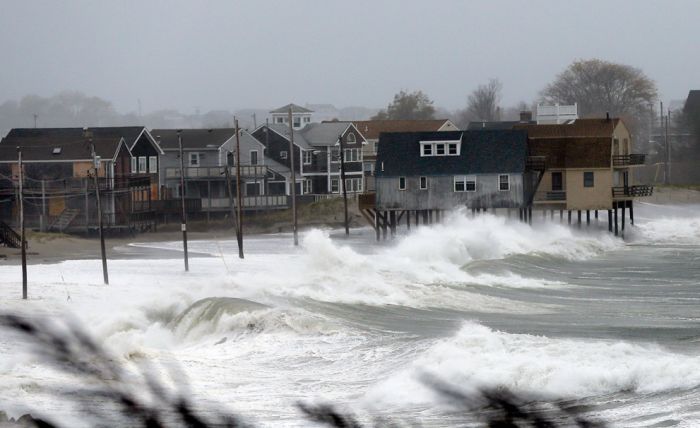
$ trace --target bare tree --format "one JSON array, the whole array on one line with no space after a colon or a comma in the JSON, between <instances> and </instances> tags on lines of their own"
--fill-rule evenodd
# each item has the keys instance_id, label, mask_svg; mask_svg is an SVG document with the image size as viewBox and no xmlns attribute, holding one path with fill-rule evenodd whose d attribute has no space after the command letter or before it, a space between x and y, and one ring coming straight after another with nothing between
<instances>
[{"instance_id":1,"label":"bare tree","mask_svg":"<svg viewBox=\"0 0 700 428\"><path fill-rule=\"evenodd\" d=\"M483 121L495 121L500 120L500 102L502 86L501 82L497 79L490 79L489 83L480 85L468 96L467 112L472 120Z\"/></svg>"},{"instance_id":2,"label":"bare tree","mask_svg":"<svg viewBox=\"0 0 700 428\"><path fill-rule=\"evenodd\" d=\"M433 102L426 94L419 90L411 93L402 90L394 96L393 102L389 104L386 110L381 111L376 115L372 117L372 120L393 119L406 119L410 120L425 119L434 119L435 109Z\"/></svg>"}]
</instances>

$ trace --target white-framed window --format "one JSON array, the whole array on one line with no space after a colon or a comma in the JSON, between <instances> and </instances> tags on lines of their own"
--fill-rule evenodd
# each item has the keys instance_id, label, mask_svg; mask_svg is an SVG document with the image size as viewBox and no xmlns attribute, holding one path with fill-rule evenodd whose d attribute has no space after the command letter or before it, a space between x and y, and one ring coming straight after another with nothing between
<instances>
[{"instance_id":1,"label":"white-framed window","mask_svg":"<svg viewBox=\"0 0 700 428\"><path fill-rule=\"evenodd\" d=\"M293 127L300 127L301 125L301 118L299 117L294 117L293 120Z\"/></svg>"},{"instance_id":2,"label":"white-framed window","mask_svg":"<svg viewBox=\"0 0 700 428\"><path fill-rule=\"evenodd\" d=\"M420 152L422 157L431 156L459 156L461 148L461 141L420 141Z\"/></svg>"},{"instance_id":3,"label":"white-framed window","mask_svg":"<svg viewBox=\"0 0 700 428\"><path fill-rule=\"evenodd\" d=\"M189 166L193 167L197 167L200 166L200 153L196 152L190 152L189 155Z\"/></svg>"},{"instance_id":4,"label":"white-framed window","mask_svg":"<svg viewBox=\"0 0 700 428\"><path fill-rule=\"evenodd\" d=\"M356 143L356 139L355 134L351 132L351 133L348 134L346 138L346 142L349 143L353 144Z\"/></svg>"},{"instance_id":5,"label":"white-framed window","mask_svg":"<svg viewBox=\"0 0 700 428\"><path fill-rule=\"evenodd\" d=\"M250 153L250 165L258 165L258 151L256 150L251 150Z\"/></svg>"},{"instance_id":6,"label":"white-framed window","mask_svg":"<svg viewBox=\"0 0 700 428\"><path fill-rule=\"evenodd\" d=\"M304 123L310 123L310 117L306 116L308 117L304 117L303 119Z\"/></svg>"},{"instance_id":7,"label":"white-framed window","mask_svg":"<svg viewBox=\"0 0 700 428\"><path fill-rule=\"evenodd\" d=\"M353 149L344 149L344 161L347 162L356 162L361 161L360 154L360 150L356 148L351 148Z\"/></svg>"},{"instance_id":8,"label":"white-framed window","mask_svg":"<svg viewBox=\"0 0 700 428\"><path fill-rule=\"evenodd\" d=\"M399 177L399 190L406 190L406 177Z\"/></svg>"},{"instance_id":9,"label":"white-framed window","mask_svg":"<svg viewBox=\"0 0 700 428\"><path fill-rule=\"evenodd\" d=\"M141 173L146 173L147 171L147 157L145 156L142 156L138 157L138 172Z\"/></svg>"},{"instance_id":10,"label":"white-framed window","mask_svg":"<svg viewBox=\"0 0 700 428\"><path fill-rule=\"evenodd\" d=\"M502 191L506 191L510 190L509 179L509 175L507 174L502 174L500 175L499 176L499 190Z\"/></svg>"},{"instance_id":11,"label":"white-framed window","mask_svg":"<svg viewBox=\"0 0 700 428\"><path fill-rule=\"evenodd\" d=\"M310 165L312 162L312 157L313 153L311 150L307 150L302 152L303 158L303 164L306 165Z\"/></svg>"},{"instance_id":12,"label":"white-framed window","mask_svg":"<svg viewBox=\"0 0 700 428\"><path fill-rule=\"evenodd\" d=\"M280 124L284 123L284 118L282 117L277 117L276 119L276 123Z\"/></svg>"},{"instance_id":13,"label":"white-framed window","mask_svg":"<svg viewBox=\"0 0 700 428\"><path fill-rule=\"evenodd\" d=\"M466 181L465 188L467 192L475 192L476 190L476 176L472 175L468 176L466 176Z\"/></svg>"},{"instance_id":14,"label":"white-framed window","mask_svg":"<svg viewBox=\"0 0 700 428\"><path fill-rule=\"evenodd\" d=\"M138 170L137 169L137 163L138 161L136 157L132 157L131 160L131 173L135 174Z\"/></svg>"},{"instance_id":15,"label":"white-framed window","mask_svg":"<svg viewBox=\"0 0 700 428\"><path fill-rule=\"evenodd\" d=\"M423 190L427 189L428 187L428 181L426 176L421 176L419 180L420 182L420 189Z\"/></svg>"},{"instance_id":16,"label":"white-framed window","mask_svg":"<svg viewBox=\"0 0 700 428\"><path fill-rule=\"evenodd\" d=\"M349 192L362 192L362 178L347 178L345 181L346 191Z\"/></svg>"},{"instance_id":17,"label":"white-framed window","mask_svg":"<svg viewBox=\"0 0 700 428\"><path fill-rule=\"evenodd\" d=\"M283 159L288 159L288 152L286 151L280 151L280 158Z\"/></svg>"},{"instance_id":18,"label":"white-framed window","mask_svg":"<svg viewBox=\"0 0 700 428\"><path fill-rule=\"evenodd\" d=\"M303 193L306 194L311 194L312 192L312 181L309 179L305 179L303 183Z\"/></svg>"},{"instance_id":19,"label":"white-framed window","mask_svg":"<svg viewBox=\"0 0 700 428\"><path fill-rule=\"evenodd\" d=\"M158 160L157 156L150 156L148 161L149 173L153 174L158 172Z\"/></svg>"},{"instance_id":20,"label":"white-framed window","mask_svg":"<svg viewBox=\"0 0 700 428\"><path fill-rule=\"evenodd\" d=\"M333 163L340 162L340 157L339 159L340 153L339 148L337 147L332 147L330 152L331 154L331 162Z\"/></svg>"},{"instance_id":21,"label":"white-framed window","mask_svg":"<svg viewBox=\"0 0 700 428\"><path fill-rule=\"evenodd\" d=\"M465 192L466 190L466 176L454 176L454 192Z\"/></svg>"},{"instance_id":22,"label":"white-framed window","mask_svg":"<svg viewBox=\"0 0 700 428\"><path fill-rule=\"evenodd\" d=\"M337 178L332 178L331 181L331 193L339 193L340 189L339 188L339 179Z\"/></svg>"}]
</instances>

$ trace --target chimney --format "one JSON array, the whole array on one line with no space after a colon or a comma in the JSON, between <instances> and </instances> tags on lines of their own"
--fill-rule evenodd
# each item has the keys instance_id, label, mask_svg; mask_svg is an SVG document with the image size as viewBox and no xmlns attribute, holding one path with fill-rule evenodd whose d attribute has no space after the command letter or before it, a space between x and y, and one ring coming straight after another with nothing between
<instances>
[{"instance_id":1,"label":"chimney","mask_svg":"<svg viewBox=\"0 0 700 428\"><path fill-rule=\"evenodd\" d=\"M523 123L528 123L532 121L532 112L530 111L521 111L520 114L520 122Z\"/></svg>"},{"instance_id":2,"label":"chimney","mask_svg":"<svg viewBox=\"0 0 700 428\"><path fill-rule=\"evenodd\" d=\"M606 121L610 121L610 116L609 112L606 112Z\"/></svg>"}]
</instances>

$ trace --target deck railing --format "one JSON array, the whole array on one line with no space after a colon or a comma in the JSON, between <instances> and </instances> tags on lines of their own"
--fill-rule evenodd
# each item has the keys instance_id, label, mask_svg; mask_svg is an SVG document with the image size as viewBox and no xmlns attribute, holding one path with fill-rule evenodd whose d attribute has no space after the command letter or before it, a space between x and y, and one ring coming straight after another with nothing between
<instances>
[{"instance_id":1,"label":"deck railing","mask_svg":"<svg viewBox=\"0 0 700 428\"><path fill-rule=\"evenodd\" d=\"M653 186L649 185L634 185L632 186L617 186L612 188L612 194L613 198L634 197L642 197L651 196L653 193Z\"/></svg>"},{"instance_id":2,"label":"deck railing","mask_svg":"<svg viewBox=\"0 0 700 428\"><path fill-rule=\"evenodd\" d=\"M225 173L225 167L185 167L185 178L222 178ZM263 177L267 174L268 170L267 166L261 165L240 165L241 177ZM165 178L180 178L180 168L165 168ZM236 167L230 167L230 173L232 177L236 177Z\"/></svg>"},{"instance_id":3,"label":"deck railing","mask_svg":"<svg viewBox=\"0 0 700 428\"><path fill-rule=\"evenodd\" d=\"M645 163L645 159L646 155L644 154L630 154L626 155L617 155L613 156L613 166L627 166L642 165Z\"/></svg>"},{"instance_id":4,"label":"deck railing","mask_svg":"<svg viewBox=\"0 0 700 428\"><path fill-rule=\"evenodd\" d=\"M277 209L286 208L288 205L288 196L284 195L263 195L259 196L247 196L242 198L242 209ZM230 209L230 203L229 198L201 198L201 207L203 211L220 210ZM234 207L237 207L237 201L235 197L233 200Z\"/></svg>"},{"instance_id":5,"label":"deck railing","mask_svg":"<svg viewBox=\"0 0 700 428\"><path fill-rule=\"evenodd\" d=\"M566 201L566 191L540 191L536 193L534 201L538 202L547 201L551 201L555 202L562 201Z\"/></svg>"}]
</instances>

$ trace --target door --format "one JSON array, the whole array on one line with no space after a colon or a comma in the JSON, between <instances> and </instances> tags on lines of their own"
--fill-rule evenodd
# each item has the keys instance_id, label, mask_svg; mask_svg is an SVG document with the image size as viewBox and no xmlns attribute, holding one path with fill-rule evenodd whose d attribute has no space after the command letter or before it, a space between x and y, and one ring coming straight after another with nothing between
<instances>
[{"instance_id":1,"label":"door","mask_svg":"<svg viewBox=\"0 0 700 428\"><path fill-rule=\"evenodd\" d=\"M551 173L552 185L552 191L562 191L563 189L563 177L562 172L553 172Z\"/></svg>"}]
</instances>

